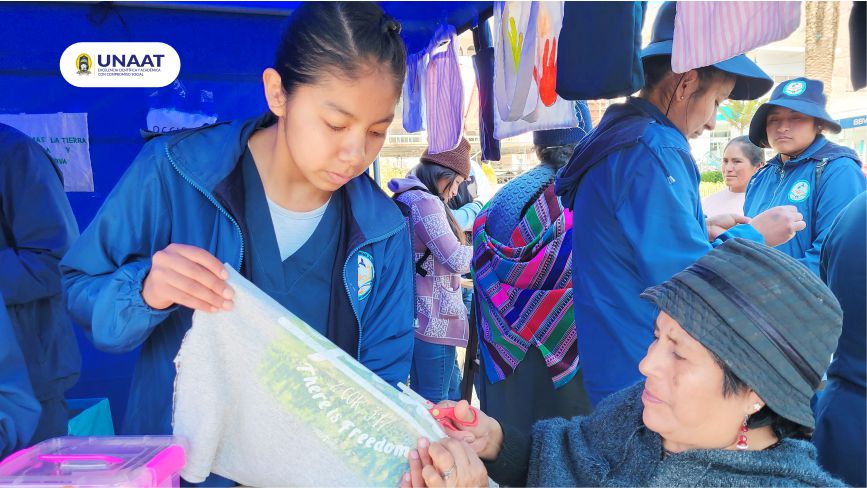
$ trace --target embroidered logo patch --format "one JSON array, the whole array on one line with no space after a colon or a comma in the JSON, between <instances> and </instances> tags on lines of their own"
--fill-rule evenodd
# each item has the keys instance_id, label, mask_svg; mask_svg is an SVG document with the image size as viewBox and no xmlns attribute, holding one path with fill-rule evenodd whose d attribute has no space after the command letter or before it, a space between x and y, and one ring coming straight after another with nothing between
<instances>
[{"instance_id":1,"label":"embroidered logo patch","mask_svg":"<svg viewBox=\"0 0 867 488\"><path fill-rule=\"evenodd\" d=\"M358 257L358 299L363 300L370 294L375 276L375 272L373 264L373 258L368 252L359 252Z\"/></svg>"},{"instance_id":2,"label":"embroidered logo patch","mask_svg":"<svg viewBox=\"0 0 867 488\"><path fill-rule=\"evenodd\" d=\"M795 203L804 201L808 197L810 193L810 186L808 181L802 179L795 182L791 188L788 197L790 201Z\"/></svg>"},{"instance_id":3,"label":"embroidered logo patch","mask_svg":"<svg viewBox=\"0 0 867 488\"><path fill-rule=\"evenodd\" d=\"M798 96L804 93L806 89L806 83L802 81L792 81L787 84L783 89L783 93L789 96Z\"/></svg>"}]
</instances>

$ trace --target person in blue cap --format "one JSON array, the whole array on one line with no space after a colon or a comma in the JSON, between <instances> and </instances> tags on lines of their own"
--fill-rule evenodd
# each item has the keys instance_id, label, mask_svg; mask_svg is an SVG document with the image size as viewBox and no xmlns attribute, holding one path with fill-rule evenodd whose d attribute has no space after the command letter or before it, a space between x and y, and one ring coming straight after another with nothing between
<instances>
[{"instance_id":1,"label":"person in blue cap","mask_svg":"<svg viewBox=\"0 0 867 488\"><path fill-rule=\"evenodd\" d=\"M713 216L706 221L699 197L700 173L690 151L689 140L714 127L718 107L725 99L755 99L769 90L774 82L755 64L743 54L712 65L677 74L671 71L671 58L676 2L664 3L654 23L651 43L641 52L645 81L640 95L608 108L597 128L578 145L568 165L560 173L555 185L564 205L574 210L573 261L574 312L585 387L594 405L604 397L639 380L638 364L653 339L646 326L654 320L654 307L638 298L646 287L663 282L725 240L737 235L774 246L786 241L805 225L793 206L774 207L750 220L730 215Z\"/></svg>"},{"instance_id":2,"label":"person in blue cap","mask_svg":"<svg viewBox=\"0 0 867 488\"><path fill-rule=\"evenodd\" d=\"M294 9L279 43L273 66L263 70L263 90L269 111L259 117L166 134L148 140L91 223L61 263L68 308L101 351L121 353L141 348L122 429L124 434L171 434L172 400L176 369L173 361L190 326L193 312L212 313L232 309L234 296L223 263L228 263L262 290L392 386L407 379L412 355L414 310L412 257L406 223L399 209L366 173L384 143L404 81L406 57L399 24L373 2L311 2Z\"/></svg>"},{"instance_id":3,"label":"person in blue cap","mask_svg":"<svg viewBox=\"0 0 867 488\"><path fill-rule=\"evenodd\" d=\"M747 188L744 208L746 216L753 217L771 207L779 205L794 205L804 217L808 229L780 246L779 250L799 260L818 275L821 247L833 222L839 213L857 195L865 190L865 178L861 171L861 161L853 150L831 142L822 135L824 130L839 134L841 128L825 110L826 102L822 81L801 77L781 83L775 88L769 101L758 108L750 124L749 137L754 144L763 148L772 148L778 153L750 181Z\"/></svg>"},{"instance_id":4,"label":"person in blue cap","mask_svg":"<svg viewBox=\"0 0 867 488\"><path fill-rule=\"evenodd\" d=\"M34 394L31 385L26 364L14 332L12 324L6 311L2 293L0 293L0 460L15 451L27 445L36 429L41 413L41 407Z\"/></svg>"},{"instance_id":5,"label":"person in blue cap","mask_svg":"<svg viewBox=\"0 0 867 488\"><path fill-rule=\"evenodd\" d=\"M62 175L56 163L42 147L21 131L0 123L0 291L5 299L5 309L26 362L32 388L42 407L42 415L30 442L34 443L53 437L67 435L68 414L64 393L76 383L80 375L81 359L71 321L64 307L61 291L61 274L58 266L61 259L78 236L78 227L64 190Z\"/></svg>"}]
</instances>

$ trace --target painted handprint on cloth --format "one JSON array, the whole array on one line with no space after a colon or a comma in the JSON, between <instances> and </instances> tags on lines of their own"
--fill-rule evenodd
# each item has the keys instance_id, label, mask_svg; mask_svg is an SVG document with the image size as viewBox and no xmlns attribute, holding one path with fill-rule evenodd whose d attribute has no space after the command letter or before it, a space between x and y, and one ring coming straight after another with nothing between
<instances>
[{"instance_id":1,"label":"painted handprint on cloth","mask_svg":"<svg viewBox=\"0 0 867 488\"><path fill-rule=\"evenodd\" d=\"M533 74L539 89L540 98L545 106L552 106L557 100L556 86L557 70L556 60L557 46L557 38L545 39L544 50L542 56L542 73L540 77L538 66L534 66Z\"/></svg>"},{"instance_id":2,"label":"painted handprint on cloth","mask_svg":"<svg viewBox=\"0 0 867 488\"><path fill-rule=\"evenodd\" d=\"M518 32L517 29L514 17L509 16L509 28L508 35L510 43L511 51L514 62L514 69L516 74L518 73L522 49L523 49L524 36L523 32Z\"/></svg>"}]
</instances>

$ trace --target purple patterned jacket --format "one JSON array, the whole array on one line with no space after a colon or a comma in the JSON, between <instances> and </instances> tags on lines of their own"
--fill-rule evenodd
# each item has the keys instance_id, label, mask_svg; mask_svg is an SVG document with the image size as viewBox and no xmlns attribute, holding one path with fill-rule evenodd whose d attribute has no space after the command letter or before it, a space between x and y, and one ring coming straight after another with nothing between
<instances>
[{"instance_id":1,"label":"purple patterned jacket","mask_svg":"<svg viewBox=\"0 0 867 488\"><path fill-rule=\"evenodd\" d=\"M413 233L413 248L414 262L418 262L429 248L431 254L421 265L427 273L425 277L415 273L416 293L416 316L417 322L416 337L429 343L466 347L468 339L468 322L460 284L460 275L469 272L472 255L472 246L461 245L449 226L444 203L437 197L427 192L423 184L414 175L406 178L397 178L389 181L389 188L397 195L396 199L410 207L410 228Z\"/></svg>"}]
</instances>

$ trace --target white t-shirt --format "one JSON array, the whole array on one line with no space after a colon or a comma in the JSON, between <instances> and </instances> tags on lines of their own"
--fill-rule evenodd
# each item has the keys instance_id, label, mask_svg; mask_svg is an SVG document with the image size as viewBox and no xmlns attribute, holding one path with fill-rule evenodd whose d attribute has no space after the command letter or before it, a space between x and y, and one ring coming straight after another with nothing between
<instances>
[{"instance_id":1,"label":"white t-shirt","mask_svg":"<svg viewBox=\"0 0 867 488\"><path fill-rule=\"evenodd\" d=\"M721 214L732 213L740 215L744 215L745 193L735 193L726 188L706 197L702 200L702 208L706 216L710 217Z\"/></svg>"},{"instance_id":2,"label":"white t-shirt","mask_svg":"<svg viewBox=\"0 0 867 488\"><path fill-rule=\"evenodd\" d=\"M302 247L311 236L322 219L331 198L321 207L307 212L297 212L286 209L278 205L266 196L269 209L281 258L284 261Z\"/></svg>"}]
</instances>

